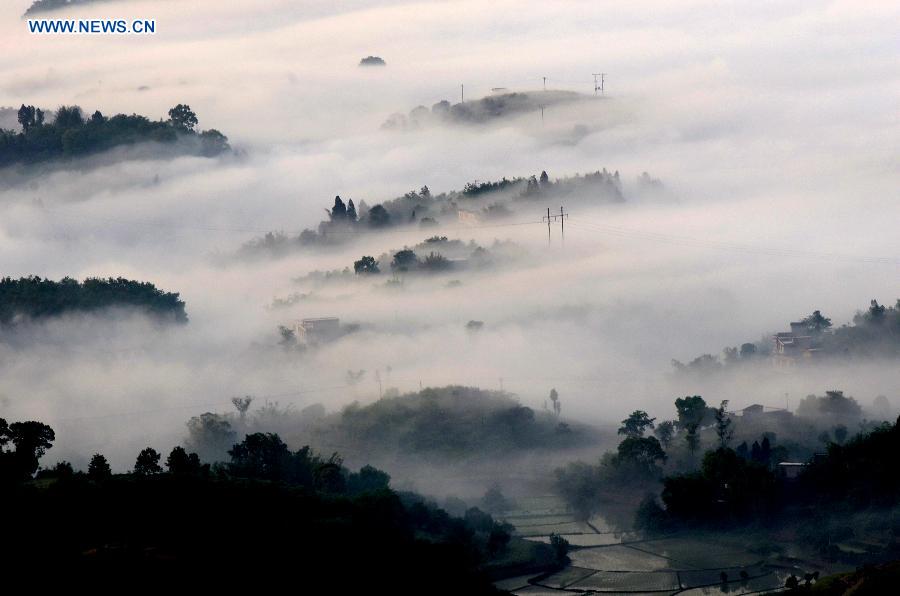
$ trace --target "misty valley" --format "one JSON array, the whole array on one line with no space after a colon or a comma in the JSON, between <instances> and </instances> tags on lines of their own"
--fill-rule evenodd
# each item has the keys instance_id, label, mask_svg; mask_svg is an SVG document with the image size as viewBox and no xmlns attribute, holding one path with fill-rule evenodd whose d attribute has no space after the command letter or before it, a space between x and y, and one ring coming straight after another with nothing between
<instances>
[{"instance_id":1,"label":"misty valley","mask_svg":"<svg viewBox=\"0 0 900 596\"><path fill-rule=\"evenodd\" d=\"M847 2L713 5L667 3L411 1L297 1L11 0L0 7L0 324L0 568L9 587L66 584L69 588L438 595L735 594L879 595L896 593L900 580L900 267L896 31L898 6ZM105 20L153 21L153 34L29 34L28 21Z\"/></svg>"}]
</instances>

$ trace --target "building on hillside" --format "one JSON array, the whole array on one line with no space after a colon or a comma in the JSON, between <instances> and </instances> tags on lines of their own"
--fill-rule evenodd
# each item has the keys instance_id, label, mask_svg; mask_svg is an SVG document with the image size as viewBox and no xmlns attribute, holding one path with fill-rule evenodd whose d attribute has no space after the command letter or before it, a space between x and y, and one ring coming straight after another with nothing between
<instances>
[{"instance_id":1,"label":"building on hillside","mask_svg":"<svg viewBox=\"0 0 900 596\"><path fill-rule=\"evenodd\" d=\"M773 347L772 354L773 364L779 368L787 368L795 366L799 363L806 362L813 360L819 351L813 337L810 333L808 328L803 322L790 322L790 332L778 332L773 337Z\"/></svg>"},{"instance_id":2,"label":"building on hillside","mask_svg":"<svg viewBox=\"0 0 900 596\"><path fill-rule=\"evenodd\" d=\"M297 341L306 344L314 344L333 340L340 336L341 332L340 320L336 317L325 317L321 318L305 318L294 323L293 330Z\"/></svg>"},{"instance_id":3,"label":"building on hillside","mask_svg":"<svg viewBox=\"0 0 900 596\"><path fill-rule=\"evenodd\" d=\"M758 416L764 414L764 406L760 404L754 404L747 407L743 408L742 412L742 416L747 418Z\"/></svg>"},{"instance_id":4,"label":"building on hillside","mask_svg":"<svg viewBox=\"0 0 900 596\"><path fill-rule=\"evenodd\" d=\"M789 422L793 419L793 413L784 408L780 408L770 407L759 404L753 404L741 410L741 418L748 422L756 422L772 424L776 423Z\"/></svg>"}]
</instances>

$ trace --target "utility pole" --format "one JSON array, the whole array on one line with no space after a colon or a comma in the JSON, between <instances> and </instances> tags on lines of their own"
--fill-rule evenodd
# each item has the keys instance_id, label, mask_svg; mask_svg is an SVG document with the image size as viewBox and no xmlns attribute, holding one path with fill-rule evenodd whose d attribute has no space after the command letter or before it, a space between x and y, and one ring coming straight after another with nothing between
<instances>
[{"instance_id":1,"label":"utility pole","mask_svg":"<svg viewBox=\"0 0 900 596\"><path fill-rule=\"evenodd\" d=\"M464 103L464 84L461 84L461 103Z\"/></svg>"},{"instance_id":2,"label":"utility pole","mask_svg":"<svg viewBox=\"0 0 900 596\"><path fill-rule=\"evenodd\" d=\"M548 236L548 245L552 244L551 239L551 222L550 209L548 206L547 210L547 214Z\"/></svg>"},{"instance_id":3,"label":"utility pole","mask_svg":"<svg viewBox=\"0 0 900 596\"><path fill-rule=\"evenodd\" d=\"M565 212L563 207L561 205L559 214L555 214L551 215L549 206L547 209L547 215L542 218L542 222L545 217L548 225L548 244L551 244L551 223L560 222L561 226L561 240L564 245L564 222L567 217L568 219L569 214Z\"/></svg>"},{"instance_id":4,"label":"utility pole","mask_svg":"<svg viewBox=\"0 0 900 596\"><path fill-rule=\"evenodd\" d=\"M542 126L544 122L544 110L545 106L544 105L540 105L541 114Z\"/></svg>"},{"instance_id":5,"label":"utility pole","mask_svg":"<svg viewBox=\"0 0 900 596\"><path fill-rule=\"evenodd\" d=\"M598 90L602 96L604 93L605 73L592 73L594 78L594 87L595 95L597 95ZM597 77L600 77L599 84L598 86L598 81Z\"/></svg>"},{"instance_id":6,"label":"utility pole","mask_svg":"<svg viewBox=\"0 0 900 596\"><path fill-rule=\"evenodd\" d=\"M560 208L560 212L561 234L561 241L563 245L564 243L564 226L565 216L564 211L562 205Z\"/></svg>"},{"instance_id":7,"label":"utility pole","mask_svg":"<svg viewBox=\"0 0 900 596\"><path fill-rule=\"evenodd\" d=\"M543 78L543 90L546 91L546 83L547 77L545 76L541 78Z\"/></svg>"}]
</instances>

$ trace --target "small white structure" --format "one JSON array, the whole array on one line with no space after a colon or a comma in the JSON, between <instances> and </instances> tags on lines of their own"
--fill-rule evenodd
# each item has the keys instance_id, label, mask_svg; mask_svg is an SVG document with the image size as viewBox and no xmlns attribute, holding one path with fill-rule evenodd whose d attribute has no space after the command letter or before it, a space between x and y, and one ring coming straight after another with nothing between
<instances>
[{"instance_id":1,"label":"small white structure","mask_svg":"<svg viewBox=\"0 0 900 596\"><path fill-rule=\"evenodd\" d=\"M808 464L796 462L781 462L777 464L778 471L788 480L793 480L798 478L800 474Z\"/></svg>"},{"instance_id":2,"label":"small white structure","mask_svg":"<svg viewBox=\"0 0 900 596\"><path fill-rule=\"evenodd\" d=\"M463 209L458 209L458 221L463 224L470 225L476 225L480 223L480 218L478 213L471 211Z\"/></svg>"},{"instance_id":3,"label":"small white structure","mask_svg":"<svg viewBox=\"0 0 900 596\"><path fill-rule=\"evenodd\" d=\"M332 340L336 338L340 335L340 320L336 317L325 317L321 318L306 318L295 322L293 329L297 341L303 343L312 344Z\"/></svg>"}]
</instances>

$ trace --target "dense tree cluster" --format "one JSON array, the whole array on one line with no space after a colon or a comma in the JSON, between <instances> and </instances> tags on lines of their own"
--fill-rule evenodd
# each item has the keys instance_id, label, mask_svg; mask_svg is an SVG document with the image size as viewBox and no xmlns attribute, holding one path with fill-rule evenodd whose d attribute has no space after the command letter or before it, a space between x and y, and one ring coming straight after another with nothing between
<instances>
[{"instance_id":1,"label":"dense tree cluster","mask_svg":"<svg viewBox=\"0 0 900 596\"><path fill-rule=\"evenodd\" d=\"M900 500L900 459L896 458L900 450L900 424L883 423L870 432L857 434L845 443L829 442L826 456L814 458L801 477L804 496L812 501L848 505L855 507L892 506Z\"/></svg>"},{"instance_id":2,"label":"dense tree cluster","mask_svg":"<svg viewBox=\"0 0 900 596\"><path fill-rule=\"evenodd\" d=\"M519 404L508 394L465 387L452 386L444 388L427 388L419 392L392 398L386 398L367 406L352 405L346 408L330 426L336 444L368 445L370 449L413 456L470 457L487 453L501 453L519 449L533 449L554 446L562 447L575 445L587 438L563 424L548 412L538 412Z\"/></svg>"},{"instance_id":3,"label":"dense tree cluster","mask_svg":"<svg viewBox=\"0 0 900 596\"><path fill-rule=\"evenodd\" d=\"M662 466L669 458L657 436L644 436L653 426L653 420L644 411L636 410L624 420L618 434L626 436L614 453L605 453L597 465L580 462L575 462L555 470L556 487L579 517L587 519L601 508L613 518L617 515L617 509L628 509L635 493L640 494L656 490L663 473Z\"/></svg>"},{"instance_id":4,"label":"dense tree cluster","mask_svg":"<svg viewBox=\"0 0 900 596\"><path fill-rule=\"evenodd\" d=\"M772 522L781 514L794 518L818 514L832 509L841 511L893 507L900 498L900 467L896 455L900 450L900 424L884 423L873 430L860 433L846 443L830 442L826 453L813 458L795 481L786 480L775 471L778 459L766 436L749 451L744 443L736 450L720 447L705 454L700 470L666 477L661 495L662 507L653 499L646 500L638 510L636 526L652 531L701 525L725 525Z\"/></svg>"},{"instance_id":5,"label":"dense tree cluster","mask_svg":"<svg viewBox=\"0 0 900 596\"><path fill-rule=\"evenodd\" d=\"M123 308L134 309L159 320L181 323L188 322L184 304L177 293L166 292L155 287L152 283L135 281L122 278L88 278L81 282L68 277L58 281L33 276L14 279L8 277L0 279L0 324L13 324L22 320L36 320L68 314L92 312L110 308Z\"/></svg>"},{"instance_id":6,"label":"dense tree cluster","mask_svg":"<svg viewBox=\"0 0 900 596\"><path fill-rule=\"evenodd\" d=\"M444 236L433 236L414 246L391 250L378 256L364 255L354 262L352 268L348 267L327 271L313 271L296 281L320 282L334 280L349 280L355 275L364 278L381 274L389 274L394 278L387 283L394 283L397 278L409 275L443 274L451 272L455 274L467 271L483 270L521 259L525 256L523 249L513 242L495 240L490 246L482 246L474 241L464 242L458 239L451 240ZM285 304L286 300L279 300L279 304Z\"/></svg>"},{"instance_id":7,"label":"dense tree cluster","mask_svg":"<svg viewBox=\"0 0 900 596\"><path fill-rule=\"evenodd\" d=\"M187 105L179 104L169 111L169 120L152 121L144 116L119 114L109 118L98 111L86 117L79 106L59 106L52 122L46 121L46 114L41 109L23 104L18 111L18 120L22 128L21 132L0 129L0 167L13 164L29 164L61 158L70 158L95 154L118 146L149 142L172 144L180 140L179 150L192 154L214 156L229 150L227 138L215 128L196 133L197 116Z\"/></svg>"},{"instance_id":8,"label":"dense tree cluster","mask_svg":"<svg viewBox=\"0 0 900 596\"><path fill-rule=\"evenodd\" d=\"M421 104L405 114L398 112L391 114L382 125L382 129L392 131L410 131L433 125L445 124L468 125L482 125L502 118L539 112L542 108L551 109L553 106L586 99L577 93L565 91L547 91L540 93L530 93L518 92L495 94L477 99L453 104L446 100L437 101L430 109Z\"/></svg>"},{"instance_id":9,"label":"dense tree cluster","mask_svg":"<svg viewBox=\"0 0 900 596\"><path fill-rule=\"evenodd\" d=\"M506 178L497 181L469 182L461 190L435 194L426 186L370 207L365 201L346 200L339 196L335 197L333 207L326 209L327 218L319 223L316 229L304 229L297 237L280 232L269 232L245 244L241 252L246 255L265 254L278 256L303 247L329 246L345 242L361 234L391 227L415 225L424 228L435 225L441 220L457 220L462 212L480 220L509 216L522 209L534 214L540 207L534 203L539 200L565 200L569 203L581 201L596 203L617 203L625 200L619 173L604 170L553 180L544 172L537 176Z\"/></svg>"},{"instance_id":10,"label":"dense tree cluster","mask_svg":"<svg viewBox=\"0 0 900 596\"><path fill-rule=\"evenodd\" d=\"M690 522L728 522L766 515L774 509L777 501L777 487L775 474L766 465L743 458L730 448L722 447L705 454L700 471L666 477L662 497L668 515L681 521Z\"/></svg>"},{"instance_id":11,"label":"dense tree cluster","mask_svg":"<svg viewBox=\"0 0 900 596\"><path fill-rule=\"evenodd\" d=\"M339 445L348 456L365 456L369 462L394 459L398 457L425 460L469 459L491 454L499 455L515 451L568 447L588 444L596 439L581 425L571 426L549 411L536 411L522 405L508 393L457 386L427 389L404 395L389 390L383 399L368 405L352 404L339 411L328 415L320 405L295 412L269 404L242 419L234 414L207 413L189 420L186 445L208 459L221 459L239 434L276 429L294 443L314 442L318 444ZM289 456L278 446L284 466L291 468L295 455ZM348 371L348 381L355 382L364 371ZM301 455L298 461L306 461L307 455Z\"/></svg>"},{"instance_id":12,"label":"dense tree cluster","mask_svg":"<svg viewBox=\"0 0 900 596\"><path fill-rule=\"evenodd\" d=\"M614 453L606 453L596 465L576 461L556 470L556 486L575 512L586 518L600 510L611 520L622 510L633 512L633 526L651 532L755 524L779 524L834 514L845 516L872 510L880 515L900 501L900 423L860 421L861 410L857 402L836 389L821 396L810 396L800 405L795 426L781 427L788 437L777 444L775 433L768 430L731 448L734 432L743 437L767 427L764 421L793 420L789 413L777 412L770 418L759 405L737 418L727 410L728 401L713 409L698 395L676 399L677 420L658 422L639 409L623 420L618 434L625 436ZM803 529L810 544L829 557L841 556L835 542L853 534L852 530L828 523ZM825 454L813 444L815 429L839 420L856 423L859 430L853 437L847 425L837 424L817 439L825 443ZM636 510L632 507L633 494L648 494ZM706 445L705 453L697 460L694 454Z\"/></svg>"},{"instance_id":13,"label":"dense tree cluster","mask_svg":"<svg viewBox=\"0 0 900 596\"><path fill-rule=\"evenodd\" d=\"M556 487L572 508L584 518L602 510L606 517L627 517L626 526L634 519L633 498L623 495L650 494L637 511L637 525L644 529L662 530L695 525L725 525L763 520L766 516L804 502L798 494L809 500L814 495L855 493L859 501L872 504L880 494L882 505L900 497L900 483L891 454L899 431L887 432L894 425L864 421L857 401L836 390L821 396L810 396L801 403L796 417L785 411L764 412L760 405L737 417L729 411L727 399L714 409L699 395L687 396L675 400L676 419L658 422L646 412L638 409L624 419L618 433L624 437L615 452L605 453L597 464L574 462L556 470ZM788 461L795 471L807 462L812 462L794 483L787 479L780 464ZM860 429L855 438L848 441L849 425ZM824 482L834 482L831 491L825 489ZM736 434L741 444L731 448ZM829 450L826 458L820 454L823 447ZM772 430L779 428L781 439ZM817 435L821 428L831 429Z\"/></svg>"}]
</instances>

